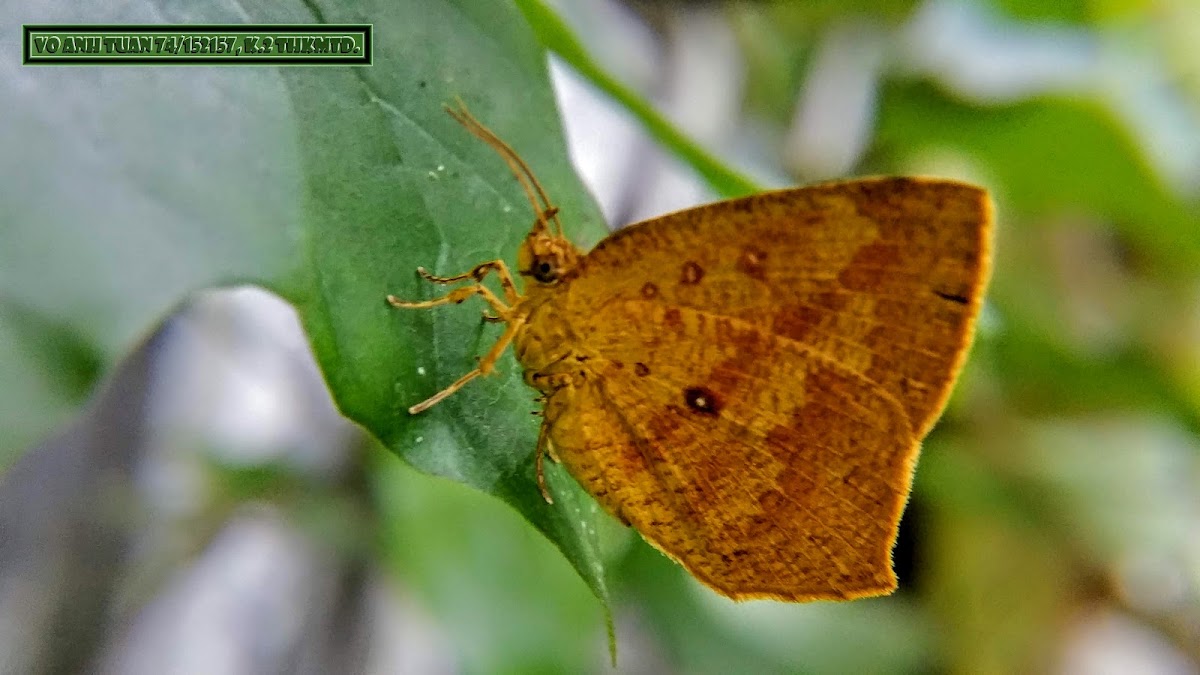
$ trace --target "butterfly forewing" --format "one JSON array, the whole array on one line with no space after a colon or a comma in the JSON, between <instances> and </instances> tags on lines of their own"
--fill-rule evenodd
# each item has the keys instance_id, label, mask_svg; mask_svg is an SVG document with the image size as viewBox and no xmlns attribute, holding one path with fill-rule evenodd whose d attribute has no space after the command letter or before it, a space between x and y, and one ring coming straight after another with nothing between
<instances>
[{"instance_id":1,"label":"butterfly forewing","mask_svg":"<svg viewBox=\"0 0 1200 675\"><path fill-rule=\"evenodd\" d=\"M901 401L917 434L922 436L937 418L969 342L988 274L991 210L985 191L967 184L933 179L883 178L841 182L769 193L708 205L633 225L607 238L584 258L580 275L560 300L570 309L591 317L590 308L616 298L633 299L750 320L761 330L794 340L861 374ZM595 321L574 327L583 337Z\"/></svg>"}]
</instances>

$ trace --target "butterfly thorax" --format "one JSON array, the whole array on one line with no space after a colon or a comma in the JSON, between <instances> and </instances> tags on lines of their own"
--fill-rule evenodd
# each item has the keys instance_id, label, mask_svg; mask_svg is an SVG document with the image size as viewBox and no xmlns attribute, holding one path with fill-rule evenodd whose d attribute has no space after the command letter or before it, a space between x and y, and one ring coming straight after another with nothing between
<instances>
[{"instance_id":1,"label":"butterfly thorax","mask_svg":"<svg viewBox=\"0 0 1200 675\"><path fill-rule=\"evenodd\" d=\"M515 355L526 371L528 383L544 391L549 388L549 383L532 375L546 372L573 352L575 340L561 301L565 299L571 280L576 276L582 252L564 237L535 226L518 251L518 273L526 279L526 289L517 308L524 321L514 340Z\"/></svg>"}]
</instances>

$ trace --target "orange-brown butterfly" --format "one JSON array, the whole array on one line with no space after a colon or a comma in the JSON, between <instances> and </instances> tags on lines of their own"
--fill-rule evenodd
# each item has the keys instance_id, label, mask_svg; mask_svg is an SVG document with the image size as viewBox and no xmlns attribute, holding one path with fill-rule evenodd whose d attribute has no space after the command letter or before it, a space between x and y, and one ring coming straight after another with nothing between
<instances>
[{"instance_id":1,"label":"orange-brown butterfly","mask_svg":"<svg viewBox=\"0 0 1200 675\"><path fill-rule=\"evenodd\" d=\"M518 274L527 281L524 295L503 260L488 261L461 275L441 278L418 270L431 283L467 283L432 301L407 302L388 296L395 307L421 309L481 296L506 330L474 370L409 411L417 415L489 371L511 343L529 384L541 392L545 406L536 458L540 488L550 501L541 472L544 453L559 461L606 509L715 590L731 598L844 599L889 593L896 585L891 553L922 439L940 415L969 346L990 266L991 204L984 189L953 181L917 178L870 178L776 191L697 207L628 226L584 254L564 236L559 214L523 159L462 106L450 115L503 156L534 206L535 224L518 252ZM481 283L492 272L498 277L503 298Z\"/></svg>"}]
</instances>

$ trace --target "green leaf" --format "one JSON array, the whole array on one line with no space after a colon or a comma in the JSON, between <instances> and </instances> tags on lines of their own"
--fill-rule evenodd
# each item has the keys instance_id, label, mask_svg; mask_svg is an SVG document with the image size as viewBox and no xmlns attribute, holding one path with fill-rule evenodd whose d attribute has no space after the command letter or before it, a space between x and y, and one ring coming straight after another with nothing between
<instances>
[{"instance_id":1,"label":"green leaf","mask_svg":"<svg viewBox=\"0 0 1200 675\"><path fill-rule=\"evenodd\" d=\"M491 258L514 260L517 246L533 222L533 213L501 159L442 112L443 106L460 98L531 164L560 208L569 235L586 248L605 233L603 219L574 174L566 153L542 50L514 7L485 0L409 0L333 9L309 3L241 4L246 15L226 15L213 6L189 4L187 22L373 23L374 65L362 68L25 69L3 82L3 99L15 104L2 125L5 218L0 256L0 334L26 350L0 349L0 373L32 370L30 352L92 354L107 368L192 291L223 284L252 283L276 291L295 305L339 409L420 470L460 481L507 501L559 547L599 598L608 594L595 538L596 504L557 466L547 472L558 503L546 505L534 482L533 455L537 432L533 396L510 353L501 360L496 376L484 378L420 417L405 410L467 372L499 333L481 322L482 302L415 312L391 309L385 295L424 299L445 291L417 278L417 266L452 275ZM36 372L42 382L5 383L5 401L39 391L82 392L51 369ZM134 20L142 8L146 21L185 20L147 3L111 20ZM27 20L70 23L83 17L48 11ZM34 424L22 444L61 421L61 414ZM56 346L38 334L72 336Z\"/></svg>"}]
</instances>

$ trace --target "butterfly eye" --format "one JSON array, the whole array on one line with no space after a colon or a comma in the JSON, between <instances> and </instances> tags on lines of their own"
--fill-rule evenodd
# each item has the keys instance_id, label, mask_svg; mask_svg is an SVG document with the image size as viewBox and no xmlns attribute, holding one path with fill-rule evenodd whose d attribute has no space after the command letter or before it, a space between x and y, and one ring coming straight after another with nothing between
<instances>
[{"instance_id":1,"label":"butterfly eye","mask_svg":"<svg viewBox=\"0 0 1200 675\"><path fill-rule=\"evenodd\" d=\"M550 283L557 280L558 274L555 266L545 259L535 264L533 270L533 274L534 278L543 283Z\"/></svg>"}]
</instances>

